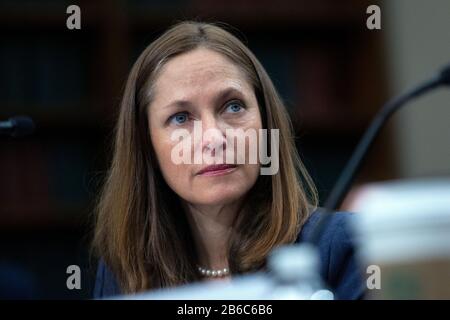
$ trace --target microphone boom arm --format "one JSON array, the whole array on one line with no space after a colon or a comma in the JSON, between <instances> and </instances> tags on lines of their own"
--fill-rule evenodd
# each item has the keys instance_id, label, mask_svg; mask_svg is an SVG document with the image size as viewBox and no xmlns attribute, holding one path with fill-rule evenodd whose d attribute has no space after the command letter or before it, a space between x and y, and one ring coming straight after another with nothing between
<instances>
[{"instance_id":1,"label":"microphone boom arm","mask_svg":"<svg viewBox=\"0 0 450 320\"><path fill-rule=\"evenodd\" d=\"M450 66L446 66L438 75L405 93L389 101L383 107L377 114L364 134L342 172L325 202L324 207L317 209L323 212L309 240L313 245L317 243L333 211L337 209L342 203L348 191L373 144L373 141L376 139L384 125L391 116L403 106L412 99L442 85L450 85Z\"/></svg>"}]
</instances>

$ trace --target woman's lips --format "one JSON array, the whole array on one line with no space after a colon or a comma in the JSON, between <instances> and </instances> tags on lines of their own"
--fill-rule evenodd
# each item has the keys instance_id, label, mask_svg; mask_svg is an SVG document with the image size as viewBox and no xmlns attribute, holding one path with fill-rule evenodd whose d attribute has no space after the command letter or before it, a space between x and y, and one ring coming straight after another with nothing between
<instances>
[{"instance_id":1,"label":"woman's lips","mask_svg":"<svg viewBox=\"0 0 450 320\"><path fill-rule=\"evenodd\" d=\"M197 175L208 176L214 176L227 174L235 170L237 167L236 165L228 164L219 164L217 165L211 165L204 168L200 170L197 174Z\"/></svg>"}]
</instances>

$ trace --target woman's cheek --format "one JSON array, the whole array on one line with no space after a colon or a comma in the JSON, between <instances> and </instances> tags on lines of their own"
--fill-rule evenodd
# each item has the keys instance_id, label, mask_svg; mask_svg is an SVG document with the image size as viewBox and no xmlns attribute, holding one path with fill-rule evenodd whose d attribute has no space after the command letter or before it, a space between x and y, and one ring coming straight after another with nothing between
<instances>
[{"instance_id":1,"label":"woman's cheek","mask_svg":"<svg viewBox=\"0 0 450 320\"><path fill-rule=\"evenodd\" d=\"M162 147L159 153L160 155L160 162L161 166L165 172L164 175L170 177L170 181L171 180L177 179L182 171L182 167L186 165L175 163L172 158L172 151L175 147L177 143L167 138L160 141L162 145Z\"/></svg>"}]
</instances>

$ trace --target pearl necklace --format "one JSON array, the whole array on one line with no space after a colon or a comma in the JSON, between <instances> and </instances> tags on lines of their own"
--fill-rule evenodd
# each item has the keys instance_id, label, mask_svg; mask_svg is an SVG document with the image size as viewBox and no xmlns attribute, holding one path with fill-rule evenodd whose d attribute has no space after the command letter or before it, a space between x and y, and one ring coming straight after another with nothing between
<instances>
[{"instance_id":1,"label":"pearl necklace","mask_svg":"<svg viewBox=\"0 0 450 320\"><path fill-rule=\"evenodd\" d=\"M203 268L199 266L198 265L198 270L202 276L211 277L224 277L228 275L230 273L228 268L226 268L215 270Z\"/></svg>"}]
</instances>

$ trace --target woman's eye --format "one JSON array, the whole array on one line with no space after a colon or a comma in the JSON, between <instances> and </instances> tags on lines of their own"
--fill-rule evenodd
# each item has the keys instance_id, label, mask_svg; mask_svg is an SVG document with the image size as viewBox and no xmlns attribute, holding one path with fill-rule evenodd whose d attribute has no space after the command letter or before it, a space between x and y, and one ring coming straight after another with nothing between
<instances>
[{"instance_id":1,"label":"woman's eye","mask_svg":"<svg viewBox=\"0 0 450 320\"><path fill-rule=\"evenodd\" d=\"M178 113L174 115L169 119L172 124L178 125L182 124L188 120L188 116L187 113L183 112L182 113Z\"/></svg>"},{"instance_id":2,"label":"woman's eye","mask_svg":"<svg viewBox=\"0 0 450 320\"><path fill-rule=\"evenodd\" d=\"M232 102L227 105L226 110L227 112L236 113L241 112L243 108L242 105L236 102Z\"/></svg>"}]
</instances>

